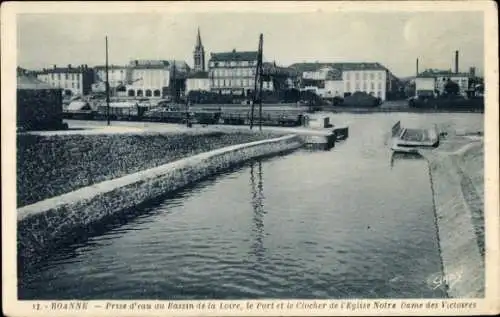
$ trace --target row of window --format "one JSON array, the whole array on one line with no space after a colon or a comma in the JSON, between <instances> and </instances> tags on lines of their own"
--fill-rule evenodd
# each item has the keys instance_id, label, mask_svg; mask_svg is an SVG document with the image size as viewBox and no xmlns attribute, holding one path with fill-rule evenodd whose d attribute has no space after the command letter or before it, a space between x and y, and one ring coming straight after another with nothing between
<instances>
[{"instance_id":1,"label":"row of window","mask_svg":"<svg viewBox=\"0 0 500 317\"><path fill-rule=\"evenodd\" d=\"M457 80L452 80L454 81L460 86L464 86L462 87L468 86L468 80L466 79L455 79ZM444 85L447 81L447 79L443 78L442 82L436 81L435 86L438 87L440 85Z\"/></svg>"},{"instance_id":2,"label":"row of window","mask_svg":"<svg viewBox=\"0 0 500 317\"><path fill-rule=\"evenodd\" d=\"M63 88L67 88L80 89L80 85L78 81L77 83L72 82L70 87L69 83L64 83L63 85L59 84L57 84L53 82L52 85L55 87Z\"/></svg>"},{"instance_id":3,"label":"row of window","mask_svg":"<svg viewBox=\"0 0 500 317\"><path fill-rule=\"evenodd\" d=\"M123 69L119 70L111 69L107 71L112 74L116 73L114 72L122 74L124 73L124 70ZM103 73L105 74L105 70Z\"/></svg>"},{"instance_id":4,"label":"row of window","mask_svg":"<svg viewBox=\"0 0 500 317\"><path fill-rule=\"evenodd\" d=\"M253 66L257 65L257 61L256 60L254 61L220 61L216 62L212 61L210 63L210 67L235 67L239 66L244 67Z\"/></svg>"},{"instance_id":5,"label":"row of window","mask_svg":"<svg viewBox=\"0 0 500 317\"><path fill-rule=\"evenodd\" d=\"M376 95L374 91L361 90L357 89L353 92L364 92L372 96L376 96L377 97L382 98L382 91L378 91L377 90ZM350 91L347 91L343 94L345 95L350 93Z\"/></svg>"},{"instance_id":6,"label":"row of window","mask_svg":"<svg viewBox=\"0 0 500 317\"><path fill-rule=\"evenodd\" d=\"M359 82L355 82L354 86L356 90L360 90L362 86L364 92L365 91L368 89L368 86L366 82L363 82L363 84L361 86ZM350 82L346 82L345 85L347 91L350 91L351 89L351 84ZM372 91L375 90L375 86L374 82L371 82L369 86ZM378 82L377 87L378 90L382 90L382 83L380 82Z\"/></svg>"},{"instance_id":7,"label":"row of window","mask_svg":"<svg viewBox=\"0 0 500 317\"><path fill-rule=\"evenodd\" d=\"M235 68L233 69L215 69L211 71L210 76L217 77L246 77L255 76L256 71L255 68Z\"/></svg>"},{"instance_id":8,"label":"row of window","mask_svg":"<svg viewBox=\"0 0 500 317\"><path fill-rule=\"evenodd\" d=\"M65 76L63 77L67 80L69 80L71 77L71 80L78 80L80 74L71 73L73 74L64 73ZM61 73L57 73L57 74L52 73L51 75L51 79L54 80L57 78L57 80L61 80ZM58 76L55 76L56 75Z\"/></svg>"},{"instance_id":9,"label":"row of window","mask_svg":"<svg viewBox=\"0 0 500 317\"><path fill-rule=\"evenodd\" d=\"M358 80L362 77L364 81L365 80L369 79L374 80L376 76L375 75L373 72L368 74L367 72L356 72L354 73L348 72L345 73L345 78L347 79L351 79L352 76L350 75L354 74L354 78L357 80ZM379 72L377 74L377 79L382 80L383 78L382 74L383 73Z\"/></svg>"},{"instance_id":10,"label":"row of window","mask_svg":"<svg viewBox=\"0 0 500 317\"><path fill-rule=\"evenodd\" d=\"M244 87L253 86L255 83L254 79L243 79L239 80L223 79L212 79L211 82L212 87Z\"/></svg>"},{"instance_id":11,"label":"row of window","mask_svg":"<svg viewBox=\"0 0 500 317\"><path fill-rule=\"evenodd\" d=\"M128 91L128 96L133 97L135 96L140 97L146 96L147 97L153 97L151 96L157 97L161 97L161 92L160 90L156 90L152 91L153 90L148 89L144 91L141 89L135 90L131 89L129 90Z\"/></svg>"}]
</instances>

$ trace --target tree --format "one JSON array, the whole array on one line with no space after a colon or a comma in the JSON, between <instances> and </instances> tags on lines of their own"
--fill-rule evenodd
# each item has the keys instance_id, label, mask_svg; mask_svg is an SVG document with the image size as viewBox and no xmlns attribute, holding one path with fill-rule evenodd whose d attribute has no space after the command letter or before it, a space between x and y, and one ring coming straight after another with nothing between
<instances>
[{"instance_id":1,"label":"tree","mask_svg":"<svg viewBox=\"0 0 500 317\"><path fill-rule=\"evenodd\" d=\"M444 91L445 91L447 95L457 95L459 92L459 85L455 82L451 80L448 80L444 87Z\"/></svg>"}]
</instances>

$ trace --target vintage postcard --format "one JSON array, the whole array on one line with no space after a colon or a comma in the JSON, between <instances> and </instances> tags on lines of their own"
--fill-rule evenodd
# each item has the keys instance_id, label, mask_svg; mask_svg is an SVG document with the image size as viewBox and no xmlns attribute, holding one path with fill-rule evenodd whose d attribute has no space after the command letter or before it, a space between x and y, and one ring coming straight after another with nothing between
<instances>
[{"instance_id":1,"label":"vintage postcard","mask_svg":"<svg viewBox=\"0 0 500 317\"><path fill-rule=\"evenodd\" d=\"M283 316L410 315L471 315L500 313L499 281L498 12L492 1L214 2L9 2L2 5L2 266L3 314L10 316Z\"/></svg>"}]
</instances>

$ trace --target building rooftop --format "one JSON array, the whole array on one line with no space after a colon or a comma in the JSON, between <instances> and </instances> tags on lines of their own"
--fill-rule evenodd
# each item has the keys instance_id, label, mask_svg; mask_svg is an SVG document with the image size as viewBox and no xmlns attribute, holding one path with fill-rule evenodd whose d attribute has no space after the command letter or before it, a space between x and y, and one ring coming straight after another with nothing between
<instances>
[{"instance_id":1,"label":"building rooftop","mask_svg":"<svg viewBox=\"0 0 500 317\"><path fill-rule=\"evenodd\" d=\"M275 64L277 63L263 62L263 70L264 74L275 74L293 76L297 76L297 72L295 69L288 67L282 67Z\"/></svg>"},{"instance_id":2,"label":"building rooftop","mask_svg":"<svg viewBox=\"0 0 500 317\"><path fill-rule=\"evenodd\" d=\"M117 69L125 69L129 67L126 65L108 65L108 69L110 70ZM93 67L95 68L93 69L98 70L105 70L106 66L104 65L98 65Z\"/></svg>"},{"instance_id":3,"label":"building rooftop","mask_svg":"<svg viewBox=\"0 0 500 317\"><path fill-rule=\"evenodd\" d=\"M257 60L258 51L246 51L238 52L234 50L230 52L212 53L211 53L210 57L210 61L252 61Z\"/></svg>"},{"instance_id":4,"label":"building rooftop","mask_svg":"<svg viewBox=\"0 0 500 317\"><path fill-rule=\"evenodd\" d=\"M21 74L20 73L17 77L17 89L26 90L39 90L54 89L58 89L53 87L48 84L41 81L34 77Z\"/></svg>"},{"instance_id":5,"label":"building rooftop","mask_svg":"<svg viewBox=\"0 0 500 317\"><path fill-rule=\"evenodd\" d=\"M440 76L453 77L471 77L470 73L466 73L462 72L457 73L447 70L425 70L417 75L417 77L436 77Z\"/></svg>"},{"instance_id":6,"label":"building rooftop","mask_svg":"<svg viewBox=\"0 0 500 317\"><path fill-rule=\"evenodd\" d=\"M55 65L51 68L45 68L40 71L36 72L39 74L61 73L81 73L90 69L87 65L83 65L75 66L69 65L66 67L59 67Z\"/></svg>"},{"instance_id":7,"label":"building rooftop","mask_svg":"<svg viewBox=\"0 0 500 317\"><path fill-rule=\"evenodd\" d=\"M162 69L171 68L175 63L176 70L181 71L188 71L191 69L185 61L175 60L133 60L129 62L129 67L139 69Z\"/></svg>"},{"instance_id":8,"label":"building rooftop","mask_svg":"<svg viewBox=\"0 0 500 317\"><path fill-rule=\"evenodd\" d=\"M313 63L296 63L289 66L300 72L315 71L325 67L330 67L341 71L364 70L386 70L388 69L379 63L375 62L376 63L368 62L358 62L338 63L334 63L317 62Z\"/></svg>"}]
</instances>

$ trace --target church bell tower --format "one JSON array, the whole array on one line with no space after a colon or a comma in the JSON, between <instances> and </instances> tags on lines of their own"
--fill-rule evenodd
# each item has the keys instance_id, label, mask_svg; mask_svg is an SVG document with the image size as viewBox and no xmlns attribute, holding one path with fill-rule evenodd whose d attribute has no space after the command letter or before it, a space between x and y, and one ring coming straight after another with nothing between
<instances>
[{"instance_id":1,"label":"church bell tower","mask_svg":"<svg viewBox=\"0 0 500 317\"><path fill-rule=\"evenodd\" d=\"M202 44L200 32L199 27L198 29L196 43L194 51L194 71L197 72L204 72L205 70L205 53L204 48Z\"/></svg>"}]
</instances>

